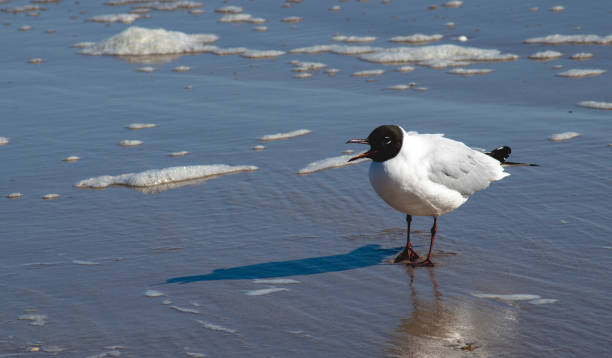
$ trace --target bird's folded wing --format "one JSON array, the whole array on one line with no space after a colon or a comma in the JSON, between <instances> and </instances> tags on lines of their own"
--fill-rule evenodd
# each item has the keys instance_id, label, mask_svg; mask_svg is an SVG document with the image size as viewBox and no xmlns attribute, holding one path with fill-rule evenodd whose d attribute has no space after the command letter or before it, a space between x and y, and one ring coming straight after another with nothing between
<instances>
[{"instance_id":1,"label":"bird's folded wing","mask_svg":"<svg viewBox=\"0 0 612 358\"><path fill-rule=\"evenodd\" d=\"M450 189L458 192L466 197L477 191L488 187L491 182L500 179L510 174L504 172L499 162L483 153L474 150L459 142L442 137L440 137L438 143L431 147L426 160L430 163L428 177L432 182L443 185Z\"/></svg>"}]
</instances>

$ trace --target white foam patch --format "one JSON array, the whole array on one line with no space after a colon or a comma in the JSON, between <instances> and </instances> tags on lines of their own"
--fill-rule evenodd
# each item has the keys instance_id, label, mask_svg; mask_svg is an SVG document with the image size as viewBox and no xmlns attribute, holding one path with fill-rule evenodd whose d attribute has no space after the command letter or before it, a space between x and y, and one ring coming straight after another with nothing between
<instances>
[{"instance_id":1,"label":"white foam patch","mask_svg":"<svg viewBox=\"0 0 612 358\"><path fill-rule=\"evenodd\" d=\"M204 327L211 330L216 331L228 333L232 334L236 334L238 331L234 329L229 328L219 325L200 320L195 320L199 323Z\"/></svg>"},{"instance_id":2,"label":"white foam patch","mask_svg":"<svg viewBox=\"0 0 612 358\"><path fill-rule=\"evenodd\" d=\"M14 14L24 12L31 12L45 10L47 9L36 5L21 5L23 6L19 6L11 8L6 8L0 9L3 11L1 12L6 12Z\"/></svg>"},{"instance_id":3,"label":"white foam patch","mask_svg":"<svg viewBox=\"0 0 612 358\"><path fill-rule=\"evenodd\" d=\"M335 6L331 6L329 9L329 11L339 11L341 10L341 6L337 5L333 5Z\"/></svg>"},{"instance_id":4,"label":"white foam patch","mask_svg":"<svg viewBox=\"0 0 612 358\"><path fill-rule=\"evenodd\" d=\"M293 23L302 22L304 18L303 17L295 16L289 16L291 17L286 17L281 20L282 22L289 23Z\"/></svg>"},{"instance_id":5,"label":"white foam patch","mask_svg":"<svg viewBox=\"0 0 612 358\"><path fill-rule=\"evenodd\" d=\"M144 294L145 296L150 297L158 297L166 295L163 292L156 290L149 289L144 292Z\"/></svg>"},{"instance_id":6,"label":"white foam patch","mask_svg":"<svg viewBox=\"0 0 612 358\"><path fill-rule=\"evenodd\" d=\"M243 53L247 51L248 49L244 47L237 47L235 48L218 48L212 51L212 53L219 56L234 55L238 55Z\"/></svg>"},{"instance_id":7,"label":"white foam patch","mask_svg":"<svg viewBox=\"0 0 612 358\"><path fill-rule=\"evenodd\" d=\"M127 126L128 129L133 130L148 129L157 127L157 124L151 123L132 123Z\"/></svg>"},{"instance_id":8,"label":"white foam patch","mask_svg":"<svg viewBox=\"0 0 612 358\"><path fill-rule=\"evenodd\" d=\"M155 10L162 11L173 11L183 9L188 10L193 9L197 9L205 5L199 2L191 1L178 1L169 3L162 1L152 2L152 4L145 5L145 6Z\"/></svg>"},{"instance_id":9,"label":"white foam patch","mask_svg":"<svg viewBox=\"0 0 612 358\"><path fill-rule=\"evenodd\" d=\"M397 72L404 73L410 72L414 71L415 68L411 66L402 66L395 69Z\"/></svg>"},{"instance_id":10,"label":"white foam patch","mask_svg":"<svg viewBox=\"0 0 612 358\"><path fill-rule=\"evenodd\" d=\"M288 289L286 288L273 287L265 289L250 290L246 292L247 295L252 296L258 296L265 295L277 292L288 291Z\"/></svg>"},{"instance_id":11,"label":"white foam patch","mask_svg":"<svg viewBox=\"0 0 612 358\"><path fill-rule=\"evenodd\" d=\"M76 156L68 156L63 159L63 161L68 162L75 162L81 159L80 157Z\"/></svg>"},{"instance_id":12,"label":"white foam patch","mask_svg":"<svg viewBox=\"0 0 612 358\"><path fill-rule=\"evenodd\" d=\"M190 308L181 307L173 305L169 307L180 312L187 313L195 314L199 314L200 312L199 310Z\"/></svg>"},{"instance_id":13,"label":"white foam patch","mask_svg":"<svg viewBox=\"0 0 612 358\"><path fill-rule=\"evenodd\" d=\"M448 71L449 75L450 74L466 76L479 75L488 74L492 72L494 70L490 69L471 69L458 68Z\"/></svg>"},{"instance_id":14,"label":"white foam patch","mask_svg":"<svg viewBox=\"0 0 612 358\"><path fill-rule=\"evenodd\" d=\"M15 199L19 198L23 196L23 194L18 192L14 192L9 194L8 193L7 198L11 199Z\"/></svg>"},{"instance_id":15,"label":"white foam patch","mask_svg":"<svg viewBox=\"0 0 612 358\"><path fill-rule=\"evenodd\" d=\"M498 299L508 301L527 301L536 300L542 298L538 295L528 294L496 294L476 293L472 293L473 296L480 298Z\"/></svg>"},{"instance_id":16,"label":"white foam patch","mask_svg":"<svg viewBox=\"0 0 612 358\"><path fill-rule=\"evenodd\" d=\"M150 66L145 66L143 67L137 68L136 71L140 72L149 73L153 73L156 69L154 67Z\"/></svg>"},{"instance_id":17,"label":"white foam patch","mask_svg":"<svg viewBox=\"0 0 612 358\"><path fill-rule=\"evenodd\" d=\"M190 153L191 152L185 151L177 151L179 152L174 152L167 154L172 157L177 157L184 156Z\"/></svg>"},{"instance_id":18,"label":"white foam patch","mask_svg":"<svg viewBox=\"0 0 612 358\"><path fill-rule=\"evenodd\" d=\"M130 24L141 17L141 15L124 13L122 14L116 14L98 15L89 18L85 20L91 22L112 23L119 22L125 24Z\"/></svg>"},{"instance_id":19,"label":"white foam patch","mask_svg":"<svg viewBox=\"0 0 612 358\"><path fill-rule=\"evenodd\" d=\"M79 265L92 266L102 265L100 263L91 261L81 260L72 260L72 263Z\"/></svg>"},{"instance_id":20,"label":"white foam patch","mask_svg":"<svg viewBox=\"0 0 612 358\"><path fill-rule=\"evenodd\" d=\"M45 59L39 58L33 58L29 60L28 59L28 63L33 64L39 64L45 61L43 60Z\"/></svg>"},{"instance_id":21,"label":"white foam patch","mask_svg":"<svg viewBox=\"0 0 612 358\"><path fill-rule=\"evenodd\" d=\"M40 197L44 200L51 200L56 199L60 197L60 194L53 193L47 194L46 194Z\"/></svg>"},{"instance_id":22,"label":"white foam patch","mask_svg":"<svg viewBox=\"0 0 612 358\"><path fill-rule=\"evenodd\" d=\"M75 184L75 187L100 189L105 188L111 185L124 185L134 187L147 187L209 177L244 172L254 171L258 169L256 166L233 166L222 164L210 165L180 166L168 168L148 170L138 173L129 173L116 176L112 176L108 175L91 178L80 181Z\"/></svg>"},{"instance_id":23,"label":"white foam patch","mask_svg":"<svg viewBox=\"0 0 612 358\"><path fill-rule=\"evenodd\" d=\"M96 42L80 42L72 45L71 47L76 48L85 48L90 47L96 44L94 43Z\"/></svg>"},{"instance_id":24,"label":"white foam patch","mask_svg":"<svg viewBox=\"0 0 612 358\"><path fill-rule=\"evenodd\" d=\"M288 132L271 134L268 134L258 138L260 140L266 142L270 141L279 140L289 139L294 137L306 135L312 132L311 130L305 129L298 129L300 130L296 130Z\"/></svg>"},{"instance_id":25,"label":"white foam patch","mask_svg":"<svg viewBox=\"0 0 612 358\"><path fill-rule=\"evenodd\" d=\"M264 32L268 30L267 26L257 26L253 28L255 29L255 30L260 32Z\"/></svg>"},{"instance_id":26,"label":"white foam patch","mask_svg":"<svg viewBox=\"0 0 612 358\"><path fill-rule=\"evenodd\" d=\"M293 279L282 279L278 278L276 279L255 279L253 282L257 284L296 284L301 282Z\"/></svg>"},{"instance_id":27,"label":"white foam patch","mask_svg":"<svg viewBox=\"0 0 612 358\"><path fill-rule=\"evenodd\" d=\"M529 38L523 42L526 44L549 44L554 45L570 43L573 44L588 44L607 45L612 44L612 34L604 37L597 35L587 34L589 35L568 35L554 34L549 36Z\"/></svg>"},{"instance_id":28,"label":"white foam patch","mask_svg":"<svg viewBox=\"0 0 612 358\"><path fill-rule=\"evenodd\" d=\"M256 151L260 151L265 149L265 146L261 145L255 145L252 149Z\"/></svg>"},{"instance_id":29,"label":"white foam patch","mask_svg":"<svg viewBox=\"0 0 612 358\"><path fill-rule=\"evenodd\" d=\"M240 55L243 57L253 59L275 58L286 54L286 52L278 50L247 50Z\"/></svg>"},{"instance_id":30,"label":"white foam patch","mask_svg":"<svg viewBox=\"0 0 612 358\"><path fill-rule=\"evenodd\" d=\"M584 101L577 103L578 106L595 109L610 110L612 110L612 102L592 101Z\"/></svg>"},{"instance_id":31,"label":"white foam patch","mask_svg":"<svg viewBox=\"0 0 612 358\"><path fill-rule=\"evenodd\" d=\"M556 76L560 77L573 78L579 78L597 76L602 74L606 72L605 70L601 69L571 69L557 74Z\"/></svg>"},{"instance_id":32,"label":"white foam patch","mask_svg":"<svg viewBox=\"0 0 612 358\"><path fill-rule=\"evenodd\" d=\"M224 23L243 23L245 22L257 24L265 23L267 20L263 18L255 17L253 15L244 13L239 13L241 14L231 14L225 15L219 19L219 22Z\"/></svg>"},{"instance_id":33,"label":"white foam patch","mask_svg":"<svg viewBox=\"0 0 612 358\"><path fill-rule=\"evenodd\" d=\"M548 50L549 51L545 51L537 52L532 54L527 58L534 60L541 60L539 61L547 60L551 60L559 58L563 55L561 52Z\"/></svg>"},{"instance_id":34,"label":"white foam patch","mask_svg":"<svg viewBox=\"0 0 612 358\"><path fill-rule=\"evenodd\" d=\"M377 48L369 46L361 46L339 45L336 44L332 45L316 45L289 50L291 54L318 54L330 52L341 55L352 55L356 56L364 54L372 53L376 51L381 51L385 49L381 48Z\"/></svg>"},{"instance_id":35,"label":"white foam patch","mask_svg":"<svg viewBox=\"0 0 612 358\"><path fill-rule=\"evenodd\" d=\"M187 72L191 70L191 67L187 66L178 66L173 69L174 72Z\"/></svg>"},{"instance_id":36,"label":"white foam patch","mask_svg":"<svg viewBox=\"0 0 612 358\"><path fill-rule=\"evenodd\" d=\"M385 49L374 53L362 55L360 59L371 62L383 64L389 64L412 63L437 68L441 68L455 66L462 66L475 62L511 61L520 58L516 55L512 54L504 54L500 51L495 49L483 49L446 44L448 45L434 45L418 47L401 47Z\"/></svg>"},{"instance_id":37,"label":"white foam patch","mask_svg":"<svg viewBox=\"0 0 612 358\"><path fill-rule=\"evenodd\" d=\"M462 1L454 0L453 1L449 1L443 4L444 7L454 8L461 7L463 3Z\"/></svg>"},{"instance_id":38,"label":"white foam patch","mask_svg":"<svg viewBox=\"0 0 612 358\"><path fill-rule=\"evenodd\" d=\"M19 32L20 31L26 32L31 30L32 28L33 27L29 25L25 25L18 28Z\"/></svg>"},{"instance_id":39,"label":"white foam patch","mask_svg":"<svg viewBox=\"0 0 612 358\"><path fill-rule=\"evenodd\" d=\"M151 29L132 26L118 34L106 39L80 51L80 53L88 55L152 55L173 54L192 53L203 52L206 48L203 44L208 44L218 40L218 36L213 34L187 34L176 31L168 31L164 29Z\"/></svg>"},{"instance_id":40,"label":"white foam patch","mask_svg":"<svg viewBox=\"0 0 612 358\"><path fill-rule=\"evenodd\" d=\"M9 139L5 137L0 137L0 146L1 146L5 145L9 143Z\"/></svg>"},{"instance_id":41,"label":"white foam patch","mask_svg":"<svg viewBox=\"0 0 612 358\"><path fill-rule=\"evenodd\" d=\"M537 299L529 301L528 303L536 305L547 304L552 304L557 302L559 300L555 299L548 299L540 298L542 299Z\"/></svg>"},{"instance_id":42,"label":"white foam patch","mask_svg":"<svg viewBox=\"0 0 612 358\"><path fill-rule=\"evenodd\" d=\"M332 36L332 41L335 41L347 43L367 43L375 41L378 38L374 36L351 36L337 35L333 37Z\"/></svg>"},{"instance_id":43,"label":"white foam patch","mask_svg":"<svg viewBox=\"0 0 612 358\"><path fill-rule=\"evenodd\" d=\"M290 61L291 65L295 67L293 70L295 72L302 72L317 71L326 67L327 67L327 65L323 63L317 62L305 62L294 60Z\"/></svg>"},{"instance_id":44,"label":"white foam patch","mask_svg":"<svg viewBox=\"0 0 612 358\"><path fill-rule=\"evenodd\" d=\"M294 78L301 79L305 79L310 78L312 77L312 73L299 73L294 76Z\"/></svg>"},{"instance_id":45,"label":"white foam patch","mask_svg":"<svg viewBox=\"0 0 612 358\"><path fill-rule=\"evenodd\" d=\"M30 322L29 324L33 326L44 326L48 318L46 315L29 313L31 314L23 314L19 316L18 315L18 320L29 320Z\"/></svg>"},{"instance_id":46,"label":"white foam patch","mask_svg":"<svg viewBox=\"0 0 612 358\"><path fill-rule=\"evenodd\" d=\"M551 12L561 12L565 10L565 7L560 5L556 5L558 6L554 6L551 8L550 9Z\"/></svg>"},{"instance_id":47,"label":"white foam patch","mask_svg":"<svg viewBox=\"0 0 612 358\"><path fill-rule=\"evenodd\" d=\"M236 6L230 5L228 6L224 6L219 8L215 10L216 13L229 14L236 14L241 13L243 12L243 8L239 6Z\"/></svg>"},{"instance_id":48,"label":"white foam patch","mask_svg":"<svg viewBox=\"0 0 612 358\"><path fill-rule=\"evenodd\" d=\"M579 136L580 134L576 132L567 131L569 132L565 132L551 135L552 136L548 138L552 141L558 142L559 141L566 141L574 138Z\"/></svg>"},{"instance_id":49,"label":"white foam patch","mask_svg":"<svg viewBox=\"0 0 612 358\"><path fill-rule=\"evenodd\" d=\"M138 146L144 143L142 142L144 141L136 140L121 140L121 141L117 143L121 146L127 147L131 147Z\"/></svg>"},{"instance_id":50,"label":"white foam patch","mask_svg":"<svg viewBox=\"0 0 612 358\"><path fill-rule=\"evenodd\" d=\"M394 85L384 89L400 91L402 90L406 90L410 88L410 86L406 84L397 84L399 85Z\"/></svg>"},{"instance_id":51,"label":"white foam patch","mask_svg":"<svg viewBox=\"0 0 612 358\"><path fill-rule=\"evenodd\" d=\"M571 55L569 58L569 59L574 60L581 61L590 59L594 57L593 53L581 52L580 53L576 53Z\"/></svg>"},{"instance_id":52,"label":"white foam patch","mask_svg":"<svg viewBox=\"0 0 612 358\"><path fill-rule=\"evenodd\" d=\"M349 155L344 155L340 156L334 157L324 159L310 163L305 167L299 170L297 174L311 174L320 171L328 169L339 168L348 166L360 163L369 160L365 158L356 160L349 162L348 160L353 156Z\"/></svg>"},{"instance_id":53,"label":"white foam patch","mask_svg":"<svg viewBox=\"0 0 612 358\"><path fill-rule=\"evenodd\" d=\"M428 35L422 34L417 33L412 35L406 36L399 36L393 37L388 41L395 43L406 43L419 44L431 42L440 41L443 37L443 35L439 34Z\"/></svg>"},{"instance_id":54,"label":"white foam patch","mask_svg":"<svg viewBox=\"0 0 612 358\"><path fill-rule=\"evenodd\" d=\"M371 70L366 70L354 72L351 76L356 77L362 77L377 76L382 75L385 71L381 69L375 69Z\"/></svg>"},{"instance_id":55,"label":"white foam patch","mask_svg":"<svg viewBox=\"0 0 612 358\"><path fill-rule=\"evenodd\" d=\"M206 356L206 355L202 353L192 352L185 352L186 355L190 357L197 358L205 358Z\"/></svg>"},{"instance_id":56,"label":"white foam patch","mask_svg":"<svg viewBox=\"0 0 612 358\"><path fill-rule=\"evenodd\" d=\"M335 68L332 68L325 70L325 73L329 76L331 77L336 75L340 70Z\"/></svg>"}]
</instances>

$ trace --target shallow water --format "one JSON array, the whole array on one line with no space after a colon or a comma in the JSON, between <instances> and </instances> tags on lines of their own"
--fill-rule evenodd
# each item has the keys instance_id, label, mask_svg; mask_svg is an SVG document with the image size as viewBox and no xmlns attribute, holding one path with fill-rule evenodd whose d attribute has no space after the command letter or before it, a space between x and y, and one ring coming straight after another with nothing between
<instances>
[{"instance_id":1,"label":"shallow water","mask_svg":"<svg viewBox=\"0 0 612 358\"><path fill-rule=\"evenodd\" d=\"M311 357L552 356L606 356L611 343L610 295L611 198L611 112L575 106L582 101L610 102L611 45L526 45L523 40L555 34L609 35L612 6L606 1L563 1L564 12L548 11L555 3L536 1L532 3L465 1L461 8L426 9L432 2L339 2L340 11L328 11L336 2L313 1L282 8L280 2L234 1L249 14L267 19L267 32L254 31L255 24L219 24L221 1L207 2L202 13L151 11L151 19L137 19L133 26L218 35L217 47L281 51L332 43L333 35L378 37L366 46L391 48L411 45L389 43L390 37L439 33L445 36L439 43L498 50L520 56L517 61L476 63L466 68L492 69L491 74L459 76L417 65L406 74L394 70L403 65L382 65L332 53L253 60L236 55L218 56L208 53L145 58L79 55L73 43L102 40L121 32L130 25L85 22L95 15L129 13L130 6L104 6L102 1L48 3L38 17L0 12L0 35L6 50L0 58L0 136L10 140L0 148L0 241L0 286L4 295L0 312L0 357L47 355L85 357L100 354L134 357L177 357L199 352L209 357ZM442 133L476 147L512 146L512 160L538 163L542 166L508 168L511 176L475 195L464 206L440 219L433 269L413 269L389 263L405 242L404 216L385 205L369 186L366 163L304 175L296 174L308 164L364 148L343 144L347 139L365 137L376 125L388 123L423 132ZM101 190L74 188L82 179L172 167L210 164L257 165L257 171L142 188L114 186ZM333 78L318 70L309 79L295 79L291 60L322 63L340 70ZM430 218L414 218L416 251L426 252ZM262 136L305 128L312 134L265 143L265 150L253 151ZM554 76L568 69L606 69L601 76L573 79ZM527 59L530 54L548 50L562 52L563 57L546 63ZM564 142L549 141L552 134L576 131L581 135ZM428 90L389 91L384 89L412 82ZM351 77L356 71L385 69L379 77ZM572 61L568 57L581 51L595 54L587 61ZM133 131L126 127L133 123L154 123L158 127ZM122 147L116 143L126 139L142 140L138 147ZM302 23L283 23L282 18L303 16ZM539 296L539 304L510 298ZM12 8L29 3L13 0L0 8ZM177 66L190 66L190 72L173 72ZM155 73L138 72L145 62ZM16 200L5 197L14 191L24 195ZM40 199L51 192L61 196L53 200ZM62 160L72 155L82 158L74 163ZM461 44L454 39L462 34L469 40ZM188 155L177 157L168 154L188 150ZM27 63L32 58L45 59L41 64Z\"/></svg>"}]
</instances>

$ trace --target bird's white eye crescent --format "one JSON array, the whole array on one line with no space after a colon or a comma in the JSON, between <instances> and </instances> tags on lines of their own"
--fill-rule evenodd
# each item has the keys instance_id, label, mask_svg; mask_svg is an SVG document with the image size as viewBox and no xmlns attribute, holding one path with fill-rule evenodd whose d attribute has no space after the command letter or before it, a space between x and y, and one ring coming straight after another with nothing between
<instances>
[{"instance_id":1,"label":"bird's white eye crescent","mask_svg":"<svg viewBox=\"0 0 612 358\"><path fill-rule=\"evenodd\" d=\"M392 141L390 137L386 136L384 137L385 141L385 144L388 145L391 143L392 143Z\"/></svg>"}]
</instances>

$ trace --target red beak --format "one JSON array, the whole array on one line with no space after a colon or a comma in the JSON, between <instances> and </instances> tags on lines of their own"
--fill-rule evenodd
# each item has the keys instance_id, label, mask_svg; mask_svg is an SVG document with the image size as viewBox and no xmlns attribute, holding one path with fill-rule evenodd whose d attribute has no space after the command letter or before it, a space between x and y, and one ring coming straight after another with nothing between
<instances>
[{"instance_id":1,"label":"red beak","mask_svg":"<svg viewBox=\"0 0 612 358\"><path fill-rule=\"evenodd\" d=\"M376 152L376 151L371 150L366 152L365 152L358 155L349 159L348 161L350 162L358 159L367 157ZM345 142L348 143L367 144L369 144L368 140L366 139L352 139Z\"/></svg>"}]
</instances>

